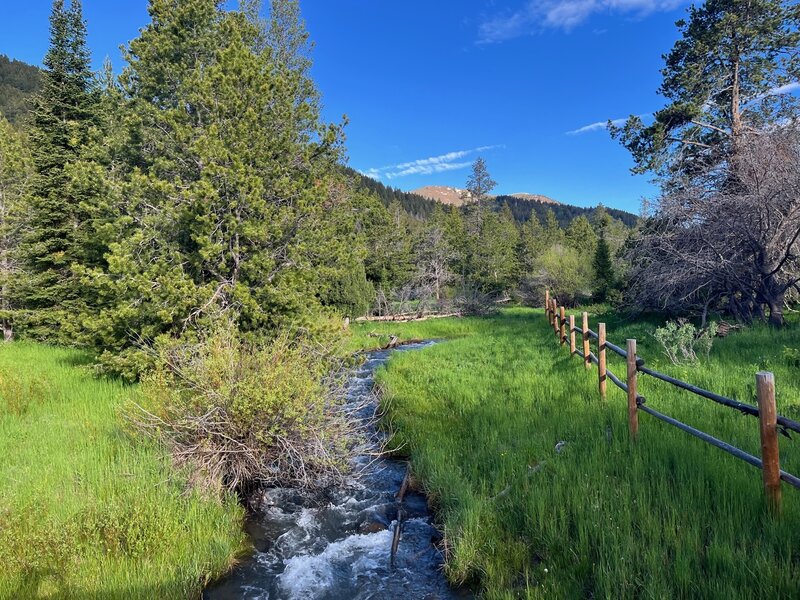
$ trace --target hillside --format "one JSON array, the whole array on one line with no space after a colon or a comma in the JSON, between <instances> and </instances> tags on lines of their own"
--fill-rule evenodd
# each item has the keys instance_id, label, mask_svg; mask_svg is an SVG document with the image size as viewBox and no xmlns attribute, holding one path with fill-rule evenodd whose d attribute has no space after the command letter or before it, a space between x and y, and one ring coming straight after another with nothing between
<instances>
[{"instance_id":1,"label":"hillside","mask_svg":"<svg viewBox=\"0 0 800 600\"><path fill-rule=\"evenodd\" d=\"M588 208L559 203L552 200L548 203L540 200L524 199L517 196L502 196L493 197L492 203L498 209L507 203L517 222L526 222L533 211L543 223L548 210L552 210L561 227L566 227L571 221L580 216L590 217L597 207ZM621 221L628 227L634 227L638 218L636 214L613 208L605 207L610 216Z\"/></svg>"},{"instance_id":2,"label":"hillside","mask_svg":"<svg viewBox=\"0 0 800 600\"><path fill-rule=\"evenodd\" d=\"M11 59L7 56L0 54L0 113L12 123L17 124L30 112L30 97L38 91L41 83L40 70L36 67L20 61Z\"/></svg>"},{"instance_id":3,"label":"hillside","mask_svg":"<svg viewBox=\"0 0 800 600\"><path fill-rule=\"evenodd\" d=\"M437 204L435 200L422 196L413 192L405 192L399 189L387 186L380 182L364 175L346 166L345 170L348 174L356 178L360 185L378 197L385 206L389 206L393 202L399 202L406 212L417 219L427 219L432 213Z\"/></svg>"},{"instance_id":4,"label":"hillside","mask_svg":"<svg viewBox=\"0 0 800 600\"><path fill-rule=\"evenodd\" d=\"M466 190L458 188L446 186L425 186L414 190L410 193L448 205L462 206L471 200L471 194Z\"/></svg>"}]
</instances>

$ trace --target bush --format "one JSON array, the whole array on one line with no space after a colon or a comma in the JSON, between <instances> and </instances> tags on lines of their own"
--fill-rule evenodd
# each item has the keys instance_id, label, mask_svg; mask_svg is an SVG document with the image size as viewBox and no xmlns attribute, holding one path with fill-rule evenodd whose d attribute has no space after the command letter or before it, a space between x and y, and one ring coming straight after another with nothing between
<instances>
[{"instance_id":1,"label":"bush","mask_svg":"<svg viewBox=\"0 0 800 600\"><path fill-rule=\"evenodd\" d=\"M710 353L717 330L717 324L713 322L706 328L698 332L697 328L689 322L681 324L671 321L661 328L656 329L654 336L663 347L668 357L674 364L695 363L698 359L698 350L706 359Z\"/></svg>"},{"instance_id":2,"label":"bush","mask_svg":"<svg viewBox=\"0 0 800 600\"><path fill-rule=\"evenodd\" d=\"M348 442L353 439L348 421L338 406L336 386L326 374L330 365L326 356L283 334L267 342L244 341L233 323L224 323L201 335L197 342L160 342L155 349L155 368L142 379L141 403L128 412L129 421L138 429L167 443L176 462L189 468L193 483L202 489L218 493L225 489L242 492L259 486L280 485L320 488L339 482L347 462Z\"/></svg>"}]
</instances>

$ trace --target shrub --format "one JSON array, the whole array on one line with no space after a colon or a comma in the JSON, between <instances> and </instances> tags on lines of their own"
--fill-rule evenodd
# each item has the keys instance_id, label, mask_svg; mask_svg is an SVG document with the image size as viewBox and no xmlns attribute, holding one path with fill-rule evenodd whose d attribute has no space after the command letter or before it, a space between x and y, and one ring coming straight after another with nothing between
<instances>
[{"instance_id":1,"label":"shrub","mask_svg":"<svg viewBox=\"0 0 800 600\"><path fill-rule=\"evenodd\" d=\"M800 349L788 347L784 347L783 354L784 358L789 366L796 367L800 367Z\"/></svg>"},{"instance_id":2,"label":"shrub","mask_svg":"<svg viewBox=\"0 0 800 600\"><path fill-rule=\"evenodd\" d=\"M233 323L224 323L199 336L196 342L160 342L155 349L155 368L142 378L141 402L127 412L130 421L138 429L167 443L176 462L190 468L192 482L202 489L218 493L226 489L240 492L264 485L290 485L311 488L325 487L341 480L351 433L348 420L338 406L336 386L326 374L329 364L325 355L284 334L266 342L244 340Z\"/></svg>"},{"instance_id":3,"label":"shrub","mask_svg":"<svg viewBox=\"0 0 800 600\"><path fill-rule=\"evenodd\" d=\"M698 332L697 328L690 323L680 324L671 320L663 327L656 329L654 336L664 349L668 357L674 364L695 363L698 359L698 350L706 359L710 353L717 330L717 324L713 322L706 328Z\"/></svg>"}]
</instances>

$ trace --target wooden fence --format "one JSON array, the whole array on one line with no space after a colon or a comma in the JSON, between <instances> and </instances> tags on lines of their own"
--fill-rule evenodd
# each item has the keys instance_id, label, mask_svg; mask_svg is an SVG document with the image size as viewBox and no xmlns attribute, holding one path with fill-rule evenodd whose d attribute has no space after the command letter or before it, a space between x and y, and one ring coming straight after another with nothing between
<instances>
[{"instance_id":1,"label":"wooden fence","mask_svg":"<svg viewBox=\"0 0 800 600\"><path fill-rule=\"evenodd\" d=\"M627 409L630 435L634 441L638 436L640 411L678 428L762 470L766 501L769 509L777 516L781 511L781 481L800 489L800 478L780 470L778 436L779 432L789 437L789 431L800 433L800 423L777 414L774 377L771 372L758 372L756 376L757 406L739 402L674 378L647 367L645 361L637 355L636 339L628 339L625 349L608 341L606 337L606 323L599 323L597 333L589 328L588 312L583 312L581 326L577 328L574 315L566 316L565 310L547 291L545 301L545 312L558 342L562 345L569 344L570 353L581 357L587 370L597 364L599 393L605 399L608 380L627 394ZM758 418L760 425L761 459L649 407L644 397L638 394L637 382L639 374L647 375L727 407ZM626 360L626 377L624 381L607 368L606 351L613 352ZM591 340L597 343L597 354L591 351ZM582 349L578 349L577 334L581 335Z\"/></svg>"}]
</instances>

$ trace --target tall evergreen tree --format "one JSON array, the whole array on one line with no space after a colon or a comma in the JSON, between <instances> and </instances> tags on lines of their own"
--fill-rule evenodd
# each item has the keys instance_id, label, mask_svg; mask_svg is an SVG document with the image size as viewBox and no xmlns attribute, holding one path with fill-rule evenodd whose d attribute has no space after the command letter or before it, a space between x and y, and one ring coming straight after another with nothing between
<instances>
[{"instance_id":1,"label":"tall evergreen tree","mask_svg":"<svg viewBox=\"0 0 800 600\"><path fill-rule=\"evenodd\" d=\"M570 223L565 232L565 243L578 251L581 255L588 258L593 256L598 242L598 237L589 221L585 216L581 215Z\"/></svg>"},{"instance_id":2,"label":"tall evergreen tree","mask_svg":"<svg viewBox=\"0 0 800 600\"><path fill-rule=\"evenodd\" d=\"M73 275L72 266L81 260L81 249L74 236L83 219L81 200L70 189L69 166L76 160L86 139L93 115L94 96L91 89L92 75L80 0L72 0L67 8L62 0L54 0L50 21L50 46L44 60L43 85L34 100L34 111L31 130L34 168L28 222L23 235L20 251L27 276L18 290L21 303L34 315L27 325L30 334L41 339L67 341L60 330L82 305L80 288Z\"/></svg>"},{"instance_id":3,"label":"tall evergreen tree","mask_svg":"<svg viewBox=\"0 0 800 600\"><path fill-rule=\"evenodd\" d=\"M601 235L597 242L593 258L594 280L595 278L594 293L594 299L600 302L605 302L609 297L609 292L614 288L615 282L614 272L609 245L605 240L605 236Z\"/></svg>"},{"instance_id":4,"label":"tall evergreen tree","mask_svg":"<svg viewBox=\"0 0 800 600\"><path fill-rule=\"evenodd\" d=\"M652 171L664 176L701 174L733 152L745 133L796 115L797 99L781 92L781 87L796 82L800 74L800 55L797 50L800 39L800 6L791 0L708 0L689 8L689 19L677 22L681 36L665 59L662 85L659 91L670 103L655 114L655 123L645 126L639 117L631 117L623 128L611 128L612 132L631 152L636 162L635 172Z\"/></svg>"},{"instance_id":5,"label":"tall evergreen tree","mask_svg":"<svg viewBox=\"0 0 800 600\"><path fill-rule=\"evenodd\" d=\"M280 27L262 23L253 9L228 11L217 0L152 0L149 9L152 21L128 47L128 66L121 81L128 102L125 110L130 168L121 181L125 201L118 241L111 245L107 272L99 269L94 277L108 287L107 296L114 300L90 322L96 346L122 357L115 362L123 369L133 365L132 331L148 341L163 335L176 336L206 325L220 310L232 316L243 331L267 333L287 324L313 327L322 302L337 297L330 284L339 264L341 277L350 274L358 248L353 219L344 219L342 205L350 201L350 191L339 170L341 129L321 122L316 91L309 87L307 71L272 48L286 46L272 37Z\"/></svg>"}]
</instances>

